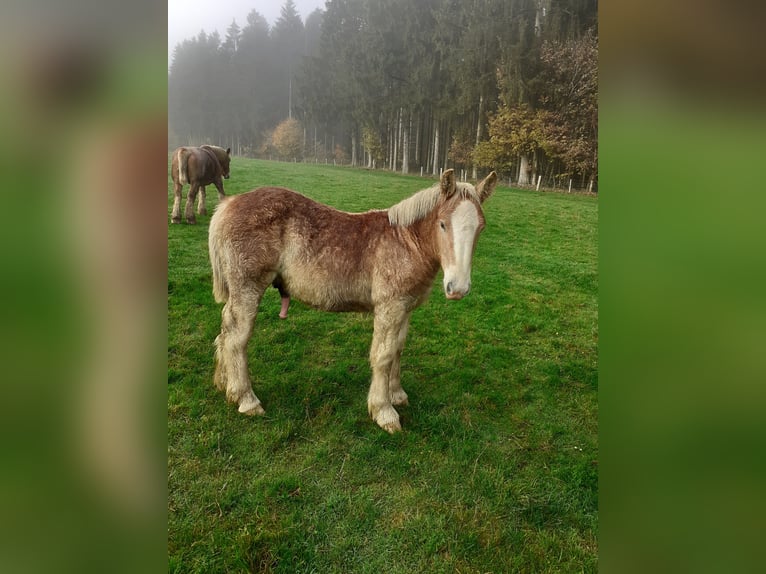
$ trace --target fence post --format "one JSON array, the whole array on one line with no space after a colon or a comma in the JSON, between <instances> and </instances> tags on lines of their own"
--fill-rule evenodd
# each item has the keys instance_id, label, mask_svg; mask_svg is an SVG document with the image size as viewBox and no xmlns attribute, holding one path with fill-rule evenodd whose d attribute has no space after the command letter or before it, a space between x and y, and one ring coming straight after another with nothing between
<instances>
[{"instance_id":1,"label":"fence post","mask_svg":"<svg viewBox=\"0 0 766 574\"><path fill-rule=\"evenodd\" d=\"M572 185L572 180L570 177L569 183L569 187L568 192L571 193Z\"/></svg>"},{"instance_id":2,"label":"fence post","mask_svg":"<svg viewBox=\"0 0 766 574\"><path fill-rule=\"evenodd\" d=\"M539 189L541 181L541 175L539 175L536 187L536 191L539 191Z\"/></svg>"}]
</instances>

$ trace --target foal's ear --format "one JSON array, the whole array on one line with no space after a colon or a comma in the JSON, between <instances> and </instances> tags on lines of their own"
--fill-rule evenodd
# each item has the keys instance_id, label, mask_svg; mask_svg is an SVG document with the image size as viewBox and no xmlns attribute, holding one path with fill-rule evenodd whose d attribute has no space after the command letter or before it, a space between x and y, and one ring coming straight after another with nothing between
<instances>
[{"instance_id":1,"label":"foal's ear","mask_svg":"<svg viewBox=\"0 0 766 574\"><path fill-rule=\"evenodd\" d=\"M231 149L232 148L227 148L226 150L226 154L229 155L230 155Z\"/></svg>"},{"instance_id":2,"label":"foal's ear","mask_svg":"<svg viewBox=\"0 0 766 574\"><path fill-rule=\"evenodd\" d=\"M441 193L447 198L454 194L456 190L456 185L454 173L454 169L448 169L442 173L441 177L440 182Z\"/></svg>"},{"instance_id":3,"label":"foal's ear","mask_svg":"<svg viewBox=\"0 0 766 574\"><path fill-rule=\"evenodd\" d=\"M476 186L476 190L479 196L480 202L483 203L493 192L496 186L497 182L497 174L493 171L482 181Z\"/></svg>"}]
</instances>

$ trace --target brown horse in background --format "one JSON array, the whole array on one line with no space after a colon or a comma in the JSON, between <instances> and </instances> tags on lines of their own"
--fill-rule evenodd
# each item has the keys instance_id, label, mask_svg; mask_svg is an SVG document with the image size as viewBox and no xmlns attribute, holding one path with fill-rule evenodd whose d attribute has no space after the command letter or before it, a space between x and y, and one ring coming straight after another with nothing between
<instances>
[{"instance_id":1,"label":"brown horse in background","mask_svg":"<svg viewBox=\"0 0 766 574\"><path fill-rule=\"evenodd\" d=\"M453 170L446 170L437 185L421 191L386 210L352 213L342 212L287 189L269 187L226 198L218 206L209 224L209 250L213 273L213 291L216 302L223 302L221 331L215 341L216 353L215 385L248 416L265 412L253 391L248 371L247 347L264 290L274 282L293 297L320 310L373 312L374 331L370 353L372 380L367 400L369 414L380 427L391 433L402 430L395 406L409 404L400 379L400 360L412 311L427 299L440 266L444 273L443 286L447 299L460 299L469 292L472 258L478 237L485 224L481 204L492 194L498 179L494 172L476 186L456 182Z\"/></svg>"},{"instance_id":2,"label":"brown horse in background","mask_svg":"<svg viewBox=\"0 0 766 574\"><path fill-rule=\"evenodd\" d=\"M181 223L181 217L180 210L182 186L188 184L190 185L186 203L185 216L188 223L193 224L197 222L193 210L194 202L198 192L200 196L196 212L200 215L207 215L205 200L205 186L212 183L217 187L219 201L225 197L222 179L228 179L230 175L230 148L224 149L217 146L204 145L199 147L179 147L172 153L171 174L173 182L174 196L174 203L171 218L172 223Z\"/></svg>"}]
</instances>

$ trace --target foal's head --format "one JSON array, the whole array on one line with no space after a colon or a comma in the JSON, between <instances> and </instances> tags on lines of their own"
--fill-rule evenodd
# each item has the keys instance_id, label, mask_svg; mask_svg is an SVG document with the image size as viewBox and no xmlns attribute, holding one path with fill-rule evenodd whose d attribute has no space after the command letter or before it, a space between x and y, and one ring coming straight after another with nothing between
<instances>
[{"instance_id":1,"label":"foal's head","mask_svg":"<svg viewBox=\"0 0 766 574\"><path fill-rule=\"evenodd\" d=\"M454 171L450 169L444 172L440 181L440 198L438 204L434 230L440 261L444 274L443 284L446 297L453 300L461 299L470 291L472 258L478 238L485 225L485 221L481 205L493 192L497 182L496 172L491 173L475 187L467 183L456 183Z\"/></svg>"}]
</instances>

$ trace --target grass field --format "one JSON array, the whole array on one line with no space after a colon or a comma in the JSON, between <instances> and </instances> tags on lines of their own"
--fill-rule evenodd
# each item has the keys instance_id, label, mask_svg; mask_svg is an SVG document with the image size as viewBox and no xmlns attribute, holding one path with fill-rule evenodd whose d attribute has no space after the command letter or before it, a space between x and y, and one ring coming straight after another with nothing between
<instances>
[{"instance_id":1,"label":"grass field","mask_svg":"<svg viewBox=\"0 0 766 574\"><path fill-rule=\"evenodd\" d=\"M266 292L249 347L250 369L255 391L268 413L262 418L243 417L213 386L213 341L220 327L220 306L213 301L207 246L207 217L199 217L197 226L169 225L172 190L169 182L168 209L168 555L170 572L380 573L596 572L598 519L597 369L598 347L597 201L594 197L514 190L500 185L484 206L487 223L475 253L471 294L459 302L446 301L438 281L429 301L414 312L402 362L402 381L411 405L399 408L404 432L389 436L367 417L366 396L370 380L368 354L373 320L367 315L321 313L294 301L287 321L278 319L279 295L273 288ZM385 208L436 180L382 172L234 158L226 192L234 195L262 185L281 185L347 211ZM214 186L209 186L207 205L210 214L216 203Z\"/></svg>"}]
</instances>

